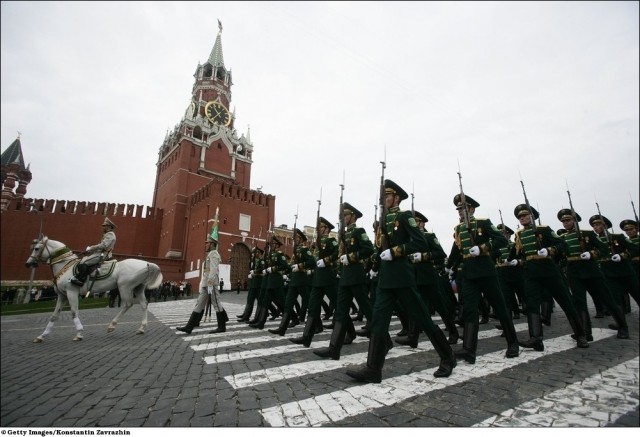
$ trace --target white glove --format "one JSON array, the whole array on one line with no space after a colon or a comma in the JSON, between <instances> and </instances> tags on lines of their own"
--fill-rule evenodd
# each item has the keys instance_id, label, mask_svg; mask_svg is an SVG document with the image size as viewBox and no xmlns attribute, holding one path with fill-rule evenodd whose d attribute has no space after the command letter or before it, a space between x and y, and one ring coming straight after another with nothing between
<instances>
[{"instance_id":1,"label":"white glove","mask_svg":"<svg viewBox=\"0 0 640 437\"><path fill-rule=\"evenodd\" d=\"M253 274L251 273L249 273L248 276L249 279L252 279L253 278Z\"/></svg>"},{"instance_id":2,"label":"white glove","mask_svg":"<svg viewBox=\"0 0 640 437\"><path fill-rule=\"evenodd\" d=\"M411 262L413 263L417 263L421 262L422 258L422 254L419 252L415 253L414 252L411 256Z\"/></svg>"},{"instance_id":3,"label":"white glove","mask_svg":"<svg viewBox=\"0 0 640 437\"><path fill-rule=\"evenodd\" d=\"M545 248L543 248L537 251L538 256L545 257L549 256L548 255L548 250Z\"/></svg>"},{"instance_id":4,"label":"white glove","mask_svg":"<svg viewBox=\"0 0 640 437\"><path fill-rule=\"evenodd\" d=\"M445 267L445 272L450 276L453 272L453 270L451 268Z\"/></svg>"},{"instance_id":5,"label":"white glove","mask_svg":"<svg viewBox=\"0 0 640 437\"><path fill-rule=\"evenodd\" d=\"M511 266L517 266L518 264L518 260L515 259L510 261L507 263Z\"/></svg>"},{"instance_id":6,"label":"white glove","mask_svg":"<svg viewBox=\"0 0 640 437\"><path fill-rule=\"evenodd\" d=\"M84 250L87 252L91 251L91 246L86 246L88 247Z\"/></svg>"},{"instance_id":7,"label":"white glove","mask_svg":"<svg viewBox=\"0 0 640 437\"><path fill-rule=\"evenodd\" d=\"M213 286L208 286L207 289L208 294L211 295L213 291Z\"/></svg>"},{"instance_id":8,"label":"white glove","mask_svg":"<svg viewBox=\"0 0 640 437\"><path fill-rule=\"evenodd\" d=\"M313 271L311 270L306 270L307 275L310 275L308 276L312 275Z\"/></svg>"},{"instance_id":9,"label":"white glove","mask_svg":"<svg viewBox=\"0 0 640 437\"><path fill-rule=\"evenodd\" d=\"M323 259L321 259L317 261L317 267L320 268L324 268L326 267L325 263Z\"/></svg>"},{"instance_id":10,"label":"white glove","mask_svg":"<svg viewBox=\"0 0 640 437\"><path fill-rule=\"evenodd\" d=\"M249 273L249 274L252 278L255 273L254 269L253 271L252 269Z\"/></svg>"},{"instance_id":11,"label":"white glove","mask_svg":"<svg viewBox=\"0 0 640 437\"><path fill-rule=\"evenodd\" d=\"M580 258L584 260L590 260L591 258L591 253L589 252L583 252L582 254L581 252Z\"/></svg>"},{"instance_id":12,"label":"white glove","mask_svg":"<svg viewBox=\"0 0 640 437\"><path fill-rule=\"evenodd\" d=\"M283 275L283 279L285 282L289 280L288 275Z\"/></svg>"},{"instance_id":13,"label":"white glove","mask_svg":"<svg viewBox=\"0 0 640 437\"><path fill-rule=\"evenodd\" d=\"M390 249L387 249L380 254L380 259L383 261L390 261L392 260L392 256L391 251Z\"/></svg>"},{"instance_id":14,"label":"white glove","mask_svg":"<svg viewBox=\"0 0 640 437\"><path fill-rule=\"evenodd\" d=\"M618 254L614 254L611 258L612 261L617 262L621 262L621 256Z\"/></svg>"},{"instance_id":15,"label":"white glove","mask_svg":"<svg viewBox=\"0 0 640 437\"><path fill-rule=\"evenodd\" d=\"M378 273L375 271L371 270L369 273L369 275L370 279L374 279L377 275Z\"/></svg>"},{"instance_id":16,"label":"white glove","mask_svg":"<svg viewBox=\"0 0 640 437\"><path fill-rule=\"evenodd\" d=\"M272 271L272 267L268 267L266 270L267 273L271 273Z\"/></svg>"},{"instance_id":17,"label":"white glove","mask_svg":"<svg viewBox=\"0 0 640 437\"><path fill-rule=\"evenodd\" d=\"M340 261L344 266L349 265L349 261L348 256L349 255L345 254L340 257Z\"/></svg>"},{"instance_id":18,"label":"white glove","mask_svg":"<svg viewBox=\"0 0 640 437\"><path fill-rule=\"evenodd\" d=\"M474 257L480 255L480 249L478 246L474 246L470 249L469 250L469 254Z\"/></svg>"},{"instance_id":19,"label":"white glove","mask_svg":"<svg viewBox=\"0 0 640 437\"><path fill-rule=\"evenodd\" d=\"M292 267L291 268L292 272L298 272L299 270L298 264L294 264L290 266Z\"/></svg>"}]
</instances>

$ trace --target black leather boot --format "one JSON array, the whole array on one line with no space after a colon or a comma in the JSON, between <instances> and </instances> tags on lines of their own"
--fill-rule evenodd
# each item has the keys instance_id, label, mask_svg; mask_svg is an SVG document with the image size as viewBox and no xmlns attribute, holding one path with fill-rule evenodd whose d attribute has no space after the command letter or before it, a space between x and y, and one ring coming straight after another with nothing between
<instances>
[{"instance_id":1,"label":"black leather boot","mask_svg":"<svg viewBox=\"0 0 640 437\"><path fill-rule=\"evenodd\" d=\"M292 328L300 324L300 320L296 312L293 312L293 313L290 318L290 320L288 326L290 328Z\"/></svg>"},{"instance_id":2,"label":"black leather boot","mask_svg":"<svg viewBox=\"0 0 640 437\"><path fill-rule=\"evenodd\" d=\"M617 308L615 308L619 311L612 310L612 316L614 319L618 328L617 337L619 339L629 339L629 332L628 327L624 313L623 313L618 306Z\"/></svg>"},{"instance_id":3,"label":"black leather boot","mask_svg":"<svg viewBox=\"0 0 640 437\"><path fill-rule=\"evenodd\" d=\"M253 319L250 319L245 322L251 325L251 324L255 324L257 320L261 317L261 314L263 310L263 308L259 303L257 306L256 312Z\"/></svg>"},{"instance_id":4,"label":"black leather boot","mask_svg":"<svg viewBox=\"0 0 640 437\"><path fill-rule=\"evenodd\" d=\"M243 314L235 316L237 317L239 322L245 321L249 321L252 313L253 311L253 303L246 305Z\"/></svg>"},{"instance_id":5,"label":"black leather boot","mask_svg":"<svg viewBox=\"0 0 640 437\"><path fill-rule=\"evenodd\" d=\"M586 340L590 342L593 341L592 329L591 324L590 317L588 311L584 310L580 310L578 313L585 334ZM576 339L573 335L572 338Z\"/></svg>"},{"instance_id":6,"label":"black leather boot","mask_svg":"<svg viewBox=\"0 0 640 437\"><path fill-rule=\"evenodd\" d=\"M408 331L406 336L402 337L397 337L395 340L396 343L402 345L407 345L413 348L417 348L420 333L420 329L417 323L413 319L409 319L408 324Z\"/></svg>"},{"instance_id":7,"label":"black leather boot","mask_svg":"<svg viewBox=\"0 0 640 437\"><path fill-rule=\"evenodd\" d=\"M209 334L226 332L226 323L229 319L228 318L225 310L221 311L223 312L216 312L216 316L217 324L218 325L217 329L209 332Z\"/></svg>"},{"instance_id":8,"label":"black leather boot","mask_svg":"<svg viewBox=\"0 0 640 437\"><path fill-rule=\"evenodd\" d=\"M402 327L402 328L397 334L396 332L396 336L401 337L407 336L411 328L410 323L410 319L407 315L403 310L398 310L397 312L397 316L401 323Z\"/></svg>"},{"instance_id":9,"label":"black leather boot","mask_svg":"<svg viewBox=\"0 0 640 437\"><path fill-rule=\"evenodd\" d=\"M519 356L519 344L516 332L512 320L501 320L501 324L502 324L504 328L503 332L505 336L507 343L507 350L505 356L507 358L514 358Z\"/></svg>"},{"instance_id":10,"label":"black leather boot","mask_svg":"<svg viewBox=\"0 0 640 437\"><path fill-rule=\"evenodd\" d=\"M87 278L89 268L84 264L80 264L76 267L78 274L77 272L77 276L73 276L69 281L73 284L79 286L83 286Z\"/></svg>"},{"instance_id":11,"label":"black leather boot","mask_svg":"<svg viewBox=\"0 0 640 437\"><path fill-rule=\"evenodd\" d=\"M453 368L455 368L457 364L456 358L443 332L437 326L437 330L430 334L428 334L429 339L434 347L440 358L440 362L439 367L436 372L433 373L434 377L447 377L451 375Z\"/></svg>"},{"instance_id":12,"label":"black leather boot","mask_svg":"<svg viewBox=\"0 0 640 437\"><path fill-rule=\"evenodd\" d=\"M463 345L461 350L454 351L456 358L463 359L469 363L474 364L476 360L476 352L477 348L479 324L476 320L475 322L467 322L464 324L463 339Z\"/></svg>"},{"instance_id":13,"label":"black leather boot","mask_svg":"<svg viewBox=\"0 0 640 437\"><path fill-rule=\"evenodd\" d=\"M360 330L356 331L356 336L363 337L369 337L369 339L371 334L370 332L369 325L369 321L368 319L364 326L362 326Z\"/></svg>"},{"instance_id":14,"label":"black leather boot","mask_svg":"<svg viewBox=\"0 0 640 437\"><path fill-rule=\"evenodd\" d=\"M348 320L346 324L346 333L343 345L348 345L352 344L356 337L356 333L354 325L352 320Z\"/></svg>"},{"instance_id":15,"label":"black leather boot","mask_svg":"<svg viewBox=\"0 0 640 437\"><path fill-rule=\"evenodd\" d=\"M540 313L541 321L544 325L549 326L551 325L551 302L547 300L548 301L545 301L541 302L540 309Z\"/></svg>"},{"instance_id":16,"label":"black leather boot","mask_svg":"<svg viewBox=\"0 0 640 437\"><path fill-rule=\"evenodd\" d=\"M196 321L200 316L201 318L201 313L199 312L192 312L190 317L189 320L185 326L176 328L177 331L185 332L187 334L191 334L192 331L194 327Z\"/></svg>"},{"instance_id":17,"label":"black leather boot","mask_svg":"<svg viewBox=\"0 0 640 437\"><path fill-rule=\"evenodd\" d=\"M276 329L269 329L268 332L281 336L284 336L286 332L289 325L289 322L291 318L291 314L287 312L285 313L284 313L280 324L278 328Z\"/></svg>"},{"instance_id":18,"label":"black leather boot","mask_svg":"<svg viewBox=\"0 0 640 437\"><path fill-rule=\"evenodd\" d=\"M302 337L292 338L291 337L290 341L295 344L300 344L308 348L311 344L314 333L315 333L316 317L312 316L308 316L305 325Z\"/></svg>"},{"instance_id":19,"label":"black leather boot","mask_svg":"<svg viewBox=\"0 0 640 437\"><path fill-rule=\"evenodd\" d=\"M531 348L535 350L540 352L544 351L542 322L541 315L536 313L527 314L527 319L529 331L530 338L528 340L519 342L520 346L524 348Z\"/></svg>"},{"instance_id":20,"label":"black leather boot","mask_svg":"<svg viewBox=\"0 0 640 437\"><path fill-rule=\"evenodd\" d=\"M340 353L342 345L343 345L346 333L346 325L341 322L336 322L334 327L330 341L329 347L319 349L312 352L320 357L325 358L330 358L334 360L340 360Z\"/></svg>"},{"instance_id":21,"label":"black leather boot","mask_svg":"<svg viewBox=\"0 0 640 437\"><path fill-rule=\"evenodd\" d=\"M261 314L259 319L254 323L249 325L251 327L263 330L266 322L268 314L268 310L267 308L263 308L263 310Z\"/></svg>"},{"instance_id":22,"label":"black leather boot","mask_svg":"<svg viewBox=\"0 0 640 437\"><path fill-rule=\"evenodd\" d=\"M456 324L451 316L447 317L441 315L441 317L449 334L448 343L451 344L456 344L459 338L459 333Z\"/></svg>"},{"instance_id":23,"label":"black leather boot","mask_svg":"<svg viewBox=\"0 0 640 437\"><path fill-rule=\"evenodd\" d=\"M381 383L381 372L388 349L388 339L386 335L372 334L370 339L366 366L362 366L359 368L347 370L346 374L358 381L362 381L374 383Z\"/></svg>"},{"instance_id":24,"label":"black leather boot","mask_svg":"<svg viewBox=\"0 0 640 437\"><path fill-rule=\"evenodd\" d=\"M580 348L588 348L589 346L586 336L585 330L580 320L580 319L567 316L569 322L572 329L574 333L572 336L577 342L577 346Z\"/></svg>"},{"instance_id":25,"label":"black leather boot","mask_svg":"<svg viewBox=\"0 0 640 437\"><path fill-rule=\"evenodd\" d=\"M199 327L200 325L200 321L201 321L204 314L204 310L202 310L198 313L199 315L195 322L194 327Z\"/></svg>"}]
</instances>

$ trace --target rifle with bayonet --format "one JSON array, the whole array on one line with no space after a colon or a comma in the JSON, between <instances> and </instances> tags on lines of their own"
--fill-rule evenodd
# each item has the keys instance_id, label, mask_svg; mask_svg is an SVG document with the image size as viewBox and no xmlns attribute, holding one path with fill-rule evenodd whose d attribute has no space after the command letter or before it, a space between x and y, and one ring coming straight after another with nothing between
<instances>
[{"instance_id":1,"label":"rifle with bayonet","mask_svg":"<svg viewBox=\"0 0 640 437\"><path fill-rule=\"evenodd\" d=\"M598 214L600 220L603 224L605 237L608 245L612 255L616 253L612 244L612 238L608 230L608 227L605 221L603 216L602 216L598 201L596 198L595 203L597 208Z\"/></svg>"},{"instance_id":2,"label":"rifle with bayonet","mask_svg":"<svg viewBox=\"0 0 640 437\"><path fill-rule=\"evenodd\" d=\"M630 199L636 223L636 228L638 229L640 226L640 222L636 211L635 206L630 193Z\"/></svg>"},{"instance_id":3,"label":"rifle with bayonet","mask_svg":"<svg viewBox=\"0 0 640 437\"><path fill-rule=\"evenodd\" d=\"M386 215L387 211L385 198L384 175L386 164L386 151L385 153L385 160L380 161L382 167L381 174L379 201L379 210L378 226L376 232L376 242L381 252L386 250L389 248L390 244L389 238L386 227Z\"/></svg>"},{"instance_id":4,"label":"rifle with bayonet","mask_svg":"<svg viewBox=\"0 0 640 437\"><path fill-rule=\"evenodd\" d=\"M567 190L569 201L571 213L574 221L574 227L577 233L579 242L580 244L581 251L584 252L585 250L584 240L580 229L578 220L577 215L573 206L571 195L568 185L568 182L566 182Z\"/></svg>"},{"instance_id":5,"label":"rifle with bayonet","mask_svg":"<svg viewBox=\"0 0 640 437\"><path fill-rule=\"evenodd\" d=\"M462 204L463 214L463 218L465 226L469 234L470 241L472 246L476 246L473 236L471 228L470 218L467 204L465 195L463 190L461 173L460 166L458 160L458 172L457 172L459 180L460 197Z\"/></svg>"},{"instance_id":6,"label":"rifle with bayonet","mask_svg":"<svg viewBox=\"0 0 640 437\"><path fill-rule=\"evenodd\" d=\"M345 232L344 211L343 194L345 186L345 182L344 171L343 172L343 183L340 185L341 189L340 195L339 214L339 231L338 235L339 247L339 252L338 256L340 257L345 254L346 249L345 240Z\"/></svg>"},{"instance_id":7,"label":"rifle with bayonet","mask_svg":"<svg viewBox=\"0 0 640 437\"><path fill-rule=\"evenodd\" d=\"M527 196L525 187L522 178L520 180L526 205L530 215L530 225L534 233L534 237L536 241L536 247L540 250L540 242L537 235L537 228L535 220L535 216Z\"/></svg>"},{"instance_id":8,"label":"rifle with bayonet","mask_svg":"<svg viewBox=\"0 0 640 437\"><path fill-rule=\"evenodd\" d=\"M318 202L317 213L316 223L314 242L317 251L319 249L319 245L320 237L319 233L320 231L320 217L322 193L322 189L321 187L320 194L320 198L316 201Z\"/></svg>"}]
</instances>

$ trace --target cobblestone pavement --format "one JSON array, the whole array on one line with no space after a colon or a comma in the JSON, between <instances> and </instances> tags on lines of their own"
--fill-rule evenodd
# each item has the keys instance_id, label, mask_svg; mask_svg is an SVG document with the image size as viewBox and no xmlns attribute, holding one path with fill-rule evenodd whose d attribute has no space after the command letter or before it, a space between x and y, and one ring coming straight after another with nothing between
<instances>
[{"instance_id":1,"label":"cobblestone pavement","mask_svg":"<svg viewBox=\"0 0 640 437\"><path fill-rule=\"evenodd\" d=\"M302 325L289 329L284 338L270 334L266 329L278 326L279 320L269 321L262 331L234 321L245 305L246 293L224 292L222 298L231 320L225 334L207 334L216 327L215 320L204 323L188 337L174 329L186 322L196 300L190 299L149 304L149 323L145 335L135 335L141 319L141 308L136 305L122 318L115 331L108 334L105 329L118 308L81 310L80 315L84 328L84 341L72 342L75 331L68 311L63 313L52 334L41 345L30 342L44 330L49 314L1 317L1 404L0 427L257 427L261 426L418 427L566 427L639 427L638 307L632 302L632 313L627 315L632 339L619 341L607 326L612 318L593 319L595 341L586 349L576 349L566 318L558 307L553 314L551 327L545 327L545 352L522 350L518 359L504 359L506 344L493 320L481 328L476 365L459 362L450 378L436 380L431 376L438 363L437 355L424 335L417 349L397 345L388 353L381 384L356 383L344 373L347 366L366 362L368 340L358 338L352 345L343 347L340 361L322 360L311 352L315 348L328 346L330 330L316 335L310 349L291 343L288 338L301 335ZM514 321L522 340L528 337L525 317ZM398 320L392 319L391 334L400 330Z\"/></svg>"}]
</instances>

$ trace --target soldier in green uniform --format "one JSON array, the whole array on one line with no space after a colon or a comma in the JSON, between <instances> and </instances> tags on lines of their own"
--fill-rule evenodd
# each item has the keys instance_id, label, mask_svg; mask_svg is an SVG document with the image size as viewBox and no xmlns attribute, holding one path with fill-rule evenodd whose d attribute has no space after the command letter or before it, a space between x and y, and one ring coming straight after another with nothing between
<instances>
[{"instance_id":1,"label":"soldier in green uniform","mask_svg":"<svg viewBox=\"0 0 640 437\"><path fill-rule=\"evenodd\" d=\"M640 274L640 235L638 232L638 223L633 220L628 219L624 220L620 223L620 228L624 231L627 236L628 241L629 245L628 247L631 264L636 273L637 278Z\"/></svg>"},{"instance_id":2,"label":"soldier in green uniform","mask_svg":"<svg viewBox=\"0 0 640 437\"><path fill-rule=\"evenodd\" d=\"M337 290L337 280L336 269L338 258L338 243L335 238L331 237L329 234L334 227L329 221L322 217L319 219L316 264L313 276L312 288L308 310L308 315L303 332L301 337L290 339L291 342L309 347L316 330L322 327L322 322L320 318L321 306L321 302L326 294L331 301L335 301Z\"/></svg>"},{"instance_id":3,"label":"soldier in green uniform","mask_svg":"<svg viewBox=\"0 0 640 437\"><path fill-rule=\"evenodd\" d=\"M497 228L504 234L508 241L508 246L500 248L496 254L497 256L495 260L500 286L508 309L513 313L512 319L520 319L520 304L526 309L526 305L524 295L524 276L522 266L519 264L514 266L507 261L509 254L515 243L511 240L511 236L515 234L513 230L502 224L498 224Z\"/></svg>"},{"instance_id":4,"label":"soldier in green uniform","mask_svg":"<svg viewBox=\"0 0 640 437\"><path fill-rule=\"evenodd\" d=\"M601 255L605 255L609 252L606 244L602 243L594 232L590 230L582 230L578 233L575 221L581 222L581 217L570 209L561 209L557 214L558 219L562 222L563 226L567 231L562 237L568 245L568 250L566 255L568 279L574 302L580 316L582 324L587 334L587 339L592 338L590 317L588 312L586 295L587 291L602 301L611 312L619 328L616 336L620 339L628 339L629 335L626 319L621 309L616 303L610 291L607 287L602 273L596 261Z\"/></svg>"},{"instance_id":5,"label":"soldier in green uniform","mask_svg":"<svg viewBox=\"0 0 640 437\"><path fill-rule=\"evenodd\" d=\"M544 351L542 322L540 313L541 303L551 297L556 300L565 313L576 338L578 347L587 349L588 345L584 329L565 282L558 266L553 259L556 254L565 253L567 249L566 243L549 227L545 225L535 225L535 221L540 214L531 206L531 212L526 204L520 204L515 207L514 214L519 221L522 227L516 234L514 246L511 250L507 262L512 265L522 264L524 270L527 317L530 339L519 344L523 347L532 348L537 351Z\"/></svg>"},{"instance_id":6,"label":"soldier in green uniform","mask_svg":"<svg viewBox=\"0 0 640 437\"><path fill-rule=\"evenodd\" d=\"M629 249L631 244L624 235L611 233L607 230L612 228L612 223L604 216L599 214L591 217L589 222L599 239L608 246L609 250L608 257L604 257L600 258L600 263L601 269L607 281L607 284L612 294L617 301L621 309L625 309L625 296L630 295L638 303L639 285L638 276L631 265ZM609 325L616 327L613 329L618 329L616 325Z\"/></svg>"},{"instance_id":7,"label":"soldier in green uniform","mask_svg":"<svg viewBox=\"0 0 640 437\"><path fill-rule=\"evenodd\" d=\"M435 234L425 230L425 226L429 219L421 213L415 210L414 216L419 229L423 234L427 243L427 249L423 252L412 253L410 259L414 266L418 293L427 307L433 304L436 310L441 317L449 333L448 344L457 344L459 336L452 314L447 305L439 276L433 263L444 261L446 255ZM396 343L416 348L418 344L419 328L415 321L409 318L409 329L406 337L396 338Z\"/></svg>"},{"instance_id":8,"label":"soldier in green uniform","mask_svg":"<svg viewBox=\"0 0 640 437\"><path fill-rule=\"evenodd\" d=\"M273 234L270 243L270 248L268 257L265 261L266 269L263 271L267 274L263 279L263 289L258 300L261 305L261 310L260 314L256 316L256 321L248 325L258 329L263 329L268 315L268 307L274 302L278 308L284 308L284 282L283 275L288 269L288 265L285 254L279 248L283 243Z\"/></svg>"},{"instance_id":9,"label":"soldier in green uniform","mask_svg":"<svg viewBox=\"0 0 640 437\"><path fill-rule=\"evenodd\" d=\"M264 268L264 262L263 258L264 251L258 247L254 247L252 251L251 268L250 272L248 276L249 282L247 299L245 308L242 314L236 316L239 322L247 322L251 320L254 304L259 295L262 282L262 271Z\"/></svg>"},{"instance_id":10,"label":"soldier in green uniform","mask_svg":"<svg viewBox=\"0 0 640 437\"><path fill-rule=\"evenodd\" d=\"M453 202L459 214L460 222L454 229L454 243L448 261L448 268L461 262L462 270L463 322L464 322L463 345L462 349L455 352L456 356L463 359L471 364L475 364L479 325L479 302L483 293L493 308L503 328L507 344L506 358L516 358L519 354L518 340L510 313L507 308L499 284L496 269L494 264L495 252L508 244L507 238L487 219L475 218L474 213L479 203L470 197L458 194L454 197Z\"/></svg>"},{"instance_id":11,"label":"soldier in green uniform","mask_svg":"<svg viewBox=\"0 0 640 437\"><path fill-rule=\"evenodd\" d=\"M384 185L386 214L385 223L380 224L378 241L380 264L375 304L372 315L370 340L366 365L356 369L347 370L347 374L356 380L377 383L381 382L381 373L386 355L392 344L389 334L389 327L394 304L399 298L405 308L410 311L411 318L426 332L440 358L439 369L434 373L434 377L448 377L456 365L456 360L444 334L436 324L432 321L427 307L417 294L414 269L409 258L414 253L427 251L426 241L410 211L401 211L399 207L400 202L408 197L407 193L393 181L386 179Z\"/></svg>"},{"instance_id":12,"label":"soldier in green uniform","mask_svg":"<svg viewBox=\"0 0 640 437\"><path fill-rule=\"evenodd\" d=\"M293 308L298 296L302 297L303 302L308 299L307 280L306 269L312 269L316 261L308 247L304 244L308 239L300 229L294 229L294 246L292 262L289 266L291 273L289 276L290 280L288 286L282 319L278 329L269 329L269 332L277 335L284 336L292 318Z\"/></svg>"},{"instance_id":13,"label":"soldier in green uniform","mask_svg":"<svg viewBox=\"0 0 640 437\"><path fill-rule=\"evenodd\" d=\"M361 212L345 201L342 207L343 212L344 238L339 244L340 277L334 319L334 327L328 348L323 348L313 352L323 358L330 358L334 360L339 360L342 345L352 343L356 336L353 322L349 314L350 305L355 298L366 319L370 321L372 311L368 295L365 266L368 259L373 253L373 246L364 229L356 224L356 220L362 216ZM345 341L345 335L349 336Z\"/></svg>"}]
</instances>

